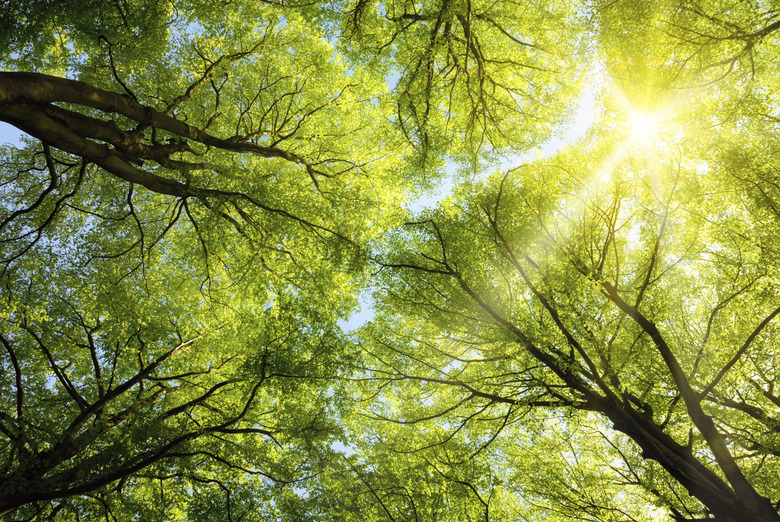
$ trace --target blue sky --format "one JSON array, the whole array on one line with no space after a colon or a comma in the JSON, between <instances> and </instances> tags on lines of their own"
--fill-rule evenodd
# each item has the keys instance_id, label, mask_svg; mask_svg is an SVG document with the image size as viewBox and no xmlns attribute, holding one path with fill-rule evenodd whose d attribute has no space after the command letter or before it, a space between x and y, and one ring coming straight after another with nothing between
<instances>
[{"instance_id":1,"label":"blue sky","mask_svg":"<svg viewBox=\"0 0 780 522\"><path fill-rule=\"evenodd\" d=\"M23 134L23 133L11 125L4 122L0 122L0 144L4 144L8 143L15 144L19 143L19 139Z\"/></svg>"}]
</instances>

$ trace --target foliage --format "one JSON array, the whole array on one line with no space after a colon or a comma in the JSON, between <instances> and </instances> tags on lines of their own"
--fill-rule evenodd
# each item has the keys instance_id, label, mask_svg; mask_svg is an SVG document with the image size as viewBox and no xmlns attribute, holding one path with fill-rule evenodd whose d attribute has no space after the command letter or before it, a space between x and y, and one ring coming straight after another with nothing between
<instances>
[{"instance_id":1,"label":"foliage","mask_svg":"<svg viewBox=\"0 0 780 522\"><path fill-rule=\"evenodd\" d=\"M344 29L349 38L345 52L357 62L383 60L387 71L397 77L395 96L397 108L396 120L405 137L411 140L425 157L449 154L454 159L478 164L480 158L507 151L523 151L546 140L563 114L559 109L573 93L578 82L578 38L572 38L579 26L571 2L494 2L447 0L422 3L392 0L375 4L364 0L358 0L345 12Z\"/></svg>"},{"instance_id":2,"label":"foliage","mask_svg":"<svg viewBox=\"0 0 780 522\"><path fill-rule=\"evenodd\" d=\"M282 520L778 520L779 397L776 384L780 201L776 62L779 12L762 2L700 1L486 2L479 0L331 2L184 0L69 1L56 8L43 0L0 6L0 119L28 133L23 147L3 147L0 162L0 514L19 519ZM550 139L563 133L580 98L596 98L586 134L553 150ZM445 167L461 169L448 196L427 209L406 202L440 182ZM374 292L374 318L349 335L341 326L367 289Z\"/></svg>"},{"instance_id":3,"label":"foliage","mask_svg":"<svg viewBox=\"0 0 780 522\"><path fill-rule=\"evenodd\" d=\"M354 306L369 240L392 222L405 185L387 182L405 148L384 126L383 82L344 65L320 33L310 31L301 17L269 5L205 6L182 18L173 14L191 11L192 5L160 3L160 18L117 22L114 32L104 32L103 4L74 17L52 12L39 24L56 24L63 38L31 51L38 63L21 51L8 65L35 72L1 72L3 118L34 136L22 150L4 149L2 213L2 292L3 395L2 512L15 509L19 517L81 517L103 512L109 517L264 519L281 509L277 501L300 481L316 473L329 452L327 440L336 432L328 383L349 358L336 323ZM117 12L151 15L143 6L116 4ZM74 79L46 75L64 64Z\"/></svg>"}]
</instances>

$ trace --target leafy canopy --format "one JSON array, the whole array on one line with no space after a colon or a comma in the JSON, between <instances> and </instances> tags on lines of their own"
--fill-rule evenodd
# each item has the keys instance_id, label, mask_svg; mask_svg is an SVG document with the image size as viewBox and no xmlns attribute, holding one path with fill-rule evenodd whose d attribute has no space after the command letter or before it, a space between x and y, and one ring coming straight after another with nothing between
<instances>
[{"instance_id":1,"label":"leafy canopy","mask_svg":"<svg viewBox=\"0 0 780 522\"><path fill-rule=\"evenodd\" d=\"M143 0L112 2L69 0L56 8L43 0L0 6L0 118L28 134L22 147L4 146L0 163L0 514L21 519L278 520L779 520L776 316L780 313L776 226L780 217L776 59L778 11L762 2L698 1L487 2L482 0L282 2ZM374 318L348 335L341 326L366 292L373 292ZM408 204L457 169L452 190L428 209ZM590 128L576 142L565 137L565 128L580 119ZM586 93L596 96L592 114L576 114Z\"/></svg>"}]
</instances>

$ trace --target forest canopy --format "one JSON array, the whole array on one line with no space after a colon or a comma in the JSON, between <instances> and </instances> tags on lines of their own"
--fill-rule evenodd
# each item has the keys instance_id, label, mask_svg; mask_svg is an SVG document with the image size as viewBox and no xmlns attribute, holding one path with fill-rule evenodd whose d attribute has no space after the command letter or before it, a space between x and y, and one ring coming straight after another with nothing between
<instances>
[{"instance_id":1,"label":"forest canopy","mask_svg":"<svg viewBox=\"0 0 780 522\"><path fill-rule=\"evenodd\" d=\"M0 516L5 520L405 520L780 521L780 249L780 75L780 11L768 2L736 0L354 1L140 0L33 0L0 5L0 120L24 133L21 143L0 145Z\"/></svg>"}]
</instances>

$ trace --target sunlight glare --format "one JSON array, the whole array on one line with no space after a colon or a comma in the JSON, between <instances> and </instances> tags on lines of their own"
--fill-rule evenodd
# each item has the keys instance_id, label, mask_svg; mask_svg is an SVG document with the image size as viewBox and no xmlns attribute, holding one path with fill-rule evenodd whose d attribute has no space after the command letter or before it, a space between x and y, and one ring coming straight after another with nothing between
<instances>
[{"instance_id":1,"label":"sunlight glare","mask_svg":"<svg viewBox=\"0 0 780 522\"><path fill-rule=\"evenodd\" d=\"M655 120L651 115L636 111L631 111L630 118L631 133L634 141L642 146L646 146L652 144L657 133L657 125Z\"/></svg>"}]
</instances>

